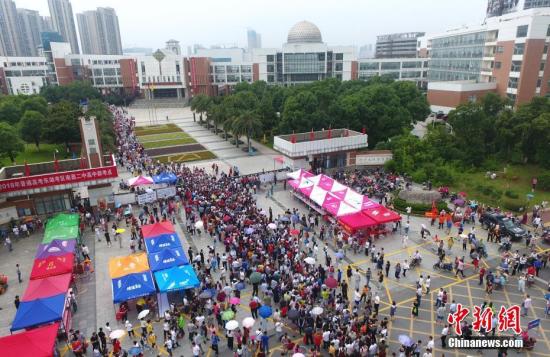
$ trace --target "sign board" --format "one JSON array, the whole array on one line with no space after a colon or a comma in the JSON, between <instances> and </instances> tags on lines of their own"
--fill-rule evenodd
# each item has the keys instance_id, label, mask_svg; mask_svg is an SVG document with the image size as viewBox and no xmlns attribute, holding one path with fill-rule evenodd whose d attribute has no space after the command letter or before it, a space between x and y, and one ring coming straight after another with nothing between
<instances>
[{"instance_id":1,"label":"sign board","mask_svg":"<svg viewBox=\"0 0 550 357\"><path fill-rule=\"evenodd\" d=\"M156 192L154 191L150 191L152 192L147 192L143 194L137 196L138 200L138 204L141 205L152 202L156 201Z\"/></svg>"},{"instance_id":2,"label":"sign board","mask_svg":"<svg viewBox=\"0 0 550 357\"><path fill-rule=\"evenodd\" d=\"M392 159L392 153L388 151L373 153L357 154L356 159L356 166L382 166L388 161Z\"/></svg>"},{"instance_id":3,"label":"sign board","mask_svg":"<svg viewBox=\"0 0 550 357\"><path fill-rule=\"evenodd\" d=\"M540 321L540 319L537 319L530 321L527 326L528 330L531 329L538 327L540 324L541 319Z\"/></svg>"},{"instance_id":4,"label":"sign board","mask_svg":"<svg viewBox=\"0 0 550 357\"><path fill-rule=\"evenodd\" d=\"M120 194L114 195L114 202L116 206L120 206L130 204L132 204L136 202L136 195L133 193L123 193L125 194Z\"/></svg>"},{"instance_id":5,"label":"sign board","mask_svg":"<svg viewBox=\"0 0 550 357\"><path fill-rule=\"evenodd\" d=\"M156 190L156 195L158 199L162 199L166 198L173 197L176 195L176 190L175 186L169 186L171 187L161 188Z\"/></svg>"},{"instance_id":6,"label":"sign board","mask_svg":"<svg viewBox=\"0 0 550 357\"><path fill-rule=\"evenodd\" d=\"M5 224L10 222L12 218L14 219L18 219L18 215L17 210L15 206L11 206L13 207L9 207L0 209L0 224Z\"/></svg>"}]
</instances>

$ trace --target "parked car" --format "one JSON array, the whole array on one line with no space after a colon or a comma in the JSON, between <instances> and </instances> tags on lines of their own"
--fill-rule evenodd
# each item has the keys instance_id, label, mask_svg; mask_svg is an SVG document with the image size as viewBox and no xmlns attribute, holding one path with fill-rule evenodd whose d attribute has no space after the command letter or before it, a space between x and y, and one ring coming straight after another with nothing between
<instances>
[{"instance_id":1,"label":"parked car","mask_svg":"<svg viewBox=\"0 0 550 357\"><path fill-rule=\"evenodd\" d=\"M480 221L482 225L487 230L490 226L498 224L502 233L509 238L514 241L518 241L522 239L528 235L527 231L517 224L511 219L501 214L493 212L486 212L480 217Z\"/></svg>"}]
</instances>

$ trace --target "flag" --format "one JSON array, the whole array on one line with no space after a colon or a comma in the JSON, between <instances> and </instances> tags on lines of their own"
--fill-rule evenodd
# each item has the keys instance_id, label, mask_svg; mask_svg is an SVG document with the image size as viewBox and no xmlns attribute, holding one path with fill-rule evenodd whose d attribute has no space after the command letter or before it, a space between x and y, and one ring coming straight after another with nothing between
<instances>
[{"instance_id":1,"label":"flag","mask_svg":"<svg viewBox=\"0 0 550 357\"><path fill-rule=\"evenodd\" d=\"M296 143L296 137L294 131L291 137L291 143L294 143L292 144Z\"/></svg>"},{"instance_id":2,"label":"flag","mask_svg":"<svg viewBox=\"0 0 550 357\"><path fill-rule=\"evenodd\" d=\"M54 168L55 172L58 172L59 170L59 163L57 158L55 158L54 163Z\"/></svg>"},{"instance_id":3,"label":"flag","mask_svg":"<svg viewBox=\"0 0 550 357\"><path fill-rule=\"evenodd\" d=\"M26 160L25 161L24 168L25 176L30 176L30 168Z\"/></svg>"},{"instance_id":4,"label":"flag","mask_svg":"<svg viewBox=\"0 0 550 357\"><path fill-rule=\"evenodd\" d=\"M332 138L332 134L330 126L328 130L327 138L330 139Z\"/></svg>"},{"instance_id":5,"label":"flag","mask_svg":"<svg viewBox=\"0 0 550 357\"><path fill-rule=\"evenodd\" d=\"M315 138L313 129L311 129L310 136L310 141L313 141L314 139Z\"/></svg>"}]
</instances>

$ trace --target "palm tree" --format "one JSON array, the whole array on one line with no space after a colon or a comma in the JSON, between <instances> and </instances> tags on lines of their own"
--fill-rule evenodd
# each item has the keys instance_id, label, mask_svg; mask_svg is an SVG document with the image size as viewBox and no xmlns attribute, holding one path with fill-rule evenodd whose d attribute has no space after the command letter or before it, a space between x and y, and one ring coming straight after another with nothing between
<instances>
[{"instance_id":1,"label":"palm tree","mask_svg":"<svg viewBox=\"0 0 550 357\"><path fill-rule=\"evenodd\" d=\"M223 125L227 119L228 118L227 111L223 103L224 102L221 103L212 105L211 108L211 114L209 115L209 119L212 119L214 126L215 132L217 135L218 131L218 126Z\"/></svg>"},{"instance_id":2,"label":"palm tree","mask_svg":"<svg viewBox=\"0 0 550 357\"><path fill-rule=\"evenodd\" d=\"M242 135L246 135L248 148L249 153L251 150L251 137L261 134L262 129L262 123L261 121L255 112L248 110L242 113L241 115L236 118L233 124L234 130L238 136Z\"/></svg>"},{"instance_id":3,"label":"palm tree","mask_svg":"<svg viewBox=\"0 0 550 357\"><path fill-rule=\"evenodd\" d=\"M193 99L191 103L191 109L194 111L198 112L200 115L200 123L202 126L203 122L203 113L207 112L212 102L211 98L203 94L200 94L193 98Z\"/></svg>"},{"instance_id":4,"label":"palm tree","mask_svg":"<svg viewBox=\"0 0 550 357\"><path fill-rule=\"evenodd\" d=\"M223 128L225 135L225 140L228 140L228 133L231 132L234 136L233 124L235 120L234 118L228 117L223 123ZM236 144L238 148L238 140L236 140Z\"/></svg>"}]
</instances>

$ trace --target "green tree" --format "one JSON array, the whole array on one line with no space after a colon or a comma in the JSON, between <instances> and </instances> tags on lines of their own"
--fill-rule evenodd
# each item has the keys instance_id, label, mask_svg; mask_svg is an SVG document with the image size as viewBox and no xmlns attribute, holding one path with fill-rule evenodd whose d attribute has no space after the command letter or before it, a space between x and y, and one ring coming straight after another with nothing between
<instances>
[{"instance_id":1,"label":"green tree","mask_svg":"<svg viewBox=\"0 0 550 357\"><path fill-rule=\"evenodd\" d=\"M84 99L90 100L95 99L100 99L102 94L95 88L92 85L89 81L74 81L69 84L62 86L46 86L41 88L40 95L46 99L49 103L57 103L63 100L69 101L75 104L79 104Z\"/></svg>"},{"instance_id":2,"label":"green tree","mask_svg":"<svg viewBox=\"0 0 550 357\"><path fill-rule=\"evenodd\" d=\"M11 125L18 123L21 117L22 113L20 107L13 102L15 101L11 100L4 100L0 105L0 121L5 122Z\"/></svg>"},{"instance_id":3,"label":"green tree","mask_svg":"<svg viewBox=\"0 0 550 357\"><path fill-rule=\"evenodd\" d=\"M78 120L81 114L79 107L74 103L67 101L61 101L53 105L50 108L44 129L43 137L52 143L63 143L68 150L70 142L80 142L80 132Z\"/></svg>"},{"instance_id":4,"label":"green tree","mask_svg":"<svg viewBox=\"0 0 550 357\"><path fill-rule=\"evenodd\" d=\"M212 102L211 98L203 94L199 94L192 99L191 104L191 109L194 111L199 113L200 117L200 123L202 126L203 120L203 113L207 112L208 109Z\"/></svg>"},{"instance_id":5,"label":"green tree","mask_svg":"<svg viewBox=\"0 0 550 357\"><path fill-rule=\"evenodd\" d=\"M36 95L34 95L24 100L21 107L23 114L27 111L33 111L41 113L43 115L47 115L48 107L48 105L46 101L43 97Z\"/></svg>"},{"instance_id":6,"label":"green tree","mask_svg":"<svg viewBox=\"0 0 550 357\"><path fill-rule=\"evenodd\" d=\"M9 124L5 122L0 122L0 157L5 157L9 158L12 163L14 163L16 156L24 150L24 144L18 135L17 131L14 127Z\"/></svg>"},{"instance_id":7,"label":"green tree","mask_svg":"<svg viewBox=\"0 0 550 357\"><path fill-rule=\"evenodd\" d=\"M237 136L244 135L246 136L247 140L248 151L250 152L251 148L251 137L261 134L262 130L262 123L256 114L252 111L245 111L238 117L234 121L232 127Z\"/></svg>"},{"instance_id":8,"label":"green tree","mask_svg":"<svg viewBox=\"0 0 550 357\"><path fill-rule=\"evenodd\" d=\"M27 142L34 143L39 150L40 141L42 137L43 128L46 120L43 114L37 111L27 110L21 119L19 123L19 131L21 135L21 138Z\"/></svg>"}]
</instances>

